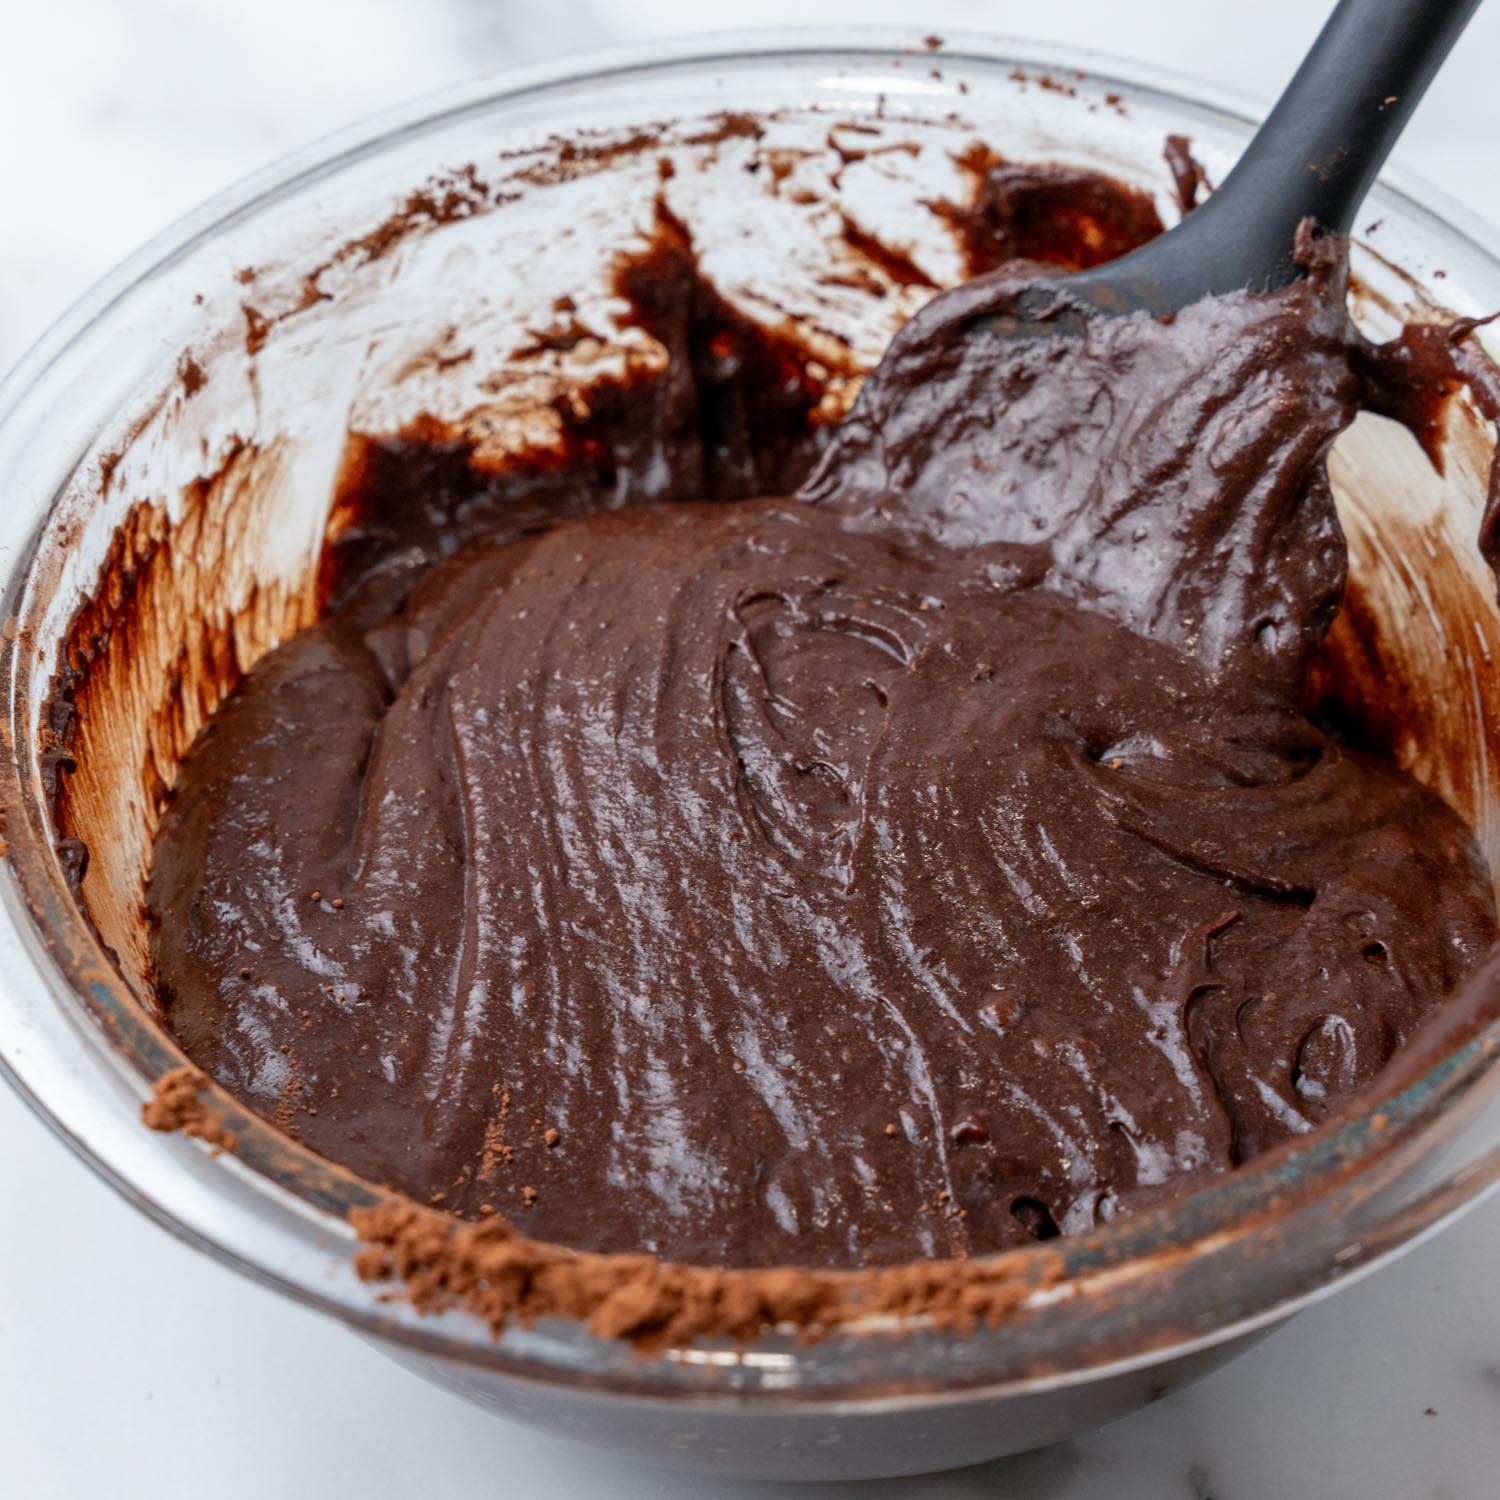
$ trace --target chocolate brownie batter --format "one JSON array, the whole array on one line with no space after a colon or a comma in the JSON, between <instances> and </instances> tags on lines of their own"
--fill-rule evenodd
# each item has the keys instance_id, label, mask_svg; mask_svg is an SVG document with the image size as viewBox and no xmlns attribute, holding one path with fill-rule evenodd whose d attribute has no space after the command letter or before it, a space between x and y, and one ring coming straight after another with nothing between
<instances>
[{"instance_id":1,"label":"chocolate brownie batter","mask_svg":"<svg viewBox=\"0 0 1500 1500\"><path fill-rule=\"evenodd\" d=\"M407 441L368 449L354 479L386 495L332 554L338 596L325 619L261 661L199 737L160 831L149 893L157 982L170 1025L197 1064L316 1150L418 1198L570 1245L724 1266L863 1266L978 1252L1081 1229L1207 1179L1320 1121L1374 1076L1495 936L1487 879L1467 828L1417 783L1319 731L1301 712L1309 659L1339 606L1346 563L1322 457L1359 405L1338 246L1311 246L1307 279L1273 296L1212 299L1170 321L1096 320L1081 335L1021 344L971 329L1026 282L1017 266L938 296L905 328L837 432L809 435L798 374L759 349L754 413L738 400L749 342L676 334L668 375L605 411L570 467L462 489L463 454ZM642 271L664 328L681 297L686 231L671 225L674 251Z\"/></svg>"}]
</instances>

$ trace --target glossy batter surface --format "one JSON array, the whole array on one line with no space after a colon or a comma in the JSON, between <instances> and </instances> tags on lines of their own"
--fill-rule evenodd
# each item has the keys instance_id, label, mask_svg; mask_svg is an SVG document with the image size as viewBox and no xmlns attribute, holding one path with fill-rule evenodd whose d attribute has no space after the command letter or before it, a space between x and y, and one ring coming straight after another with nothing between
<instances>
[{"instance_id":1,"label":"glossy batter surface","mask_svg":"<svg viewBox=\"0 0 1500 1500\"><path fill-rule=\"evenodd\" d=\"M800 494L734 500L805 453L746 424L727 439L721 388L681 373L637 405L611 463L462 507L442 499L446 456L402 454L414 520L357 539L373 562L329 617L262 661L200 736L161 830L150 891L158 985L172 1028L195 1061L309 1145L371 1177L471 1216L497 1210L529 1234L595 1250L646 1250L703 1264L852 1266L970 1253L1082 1228L1193 1184L1313 1125L1370 1079L1494 937L1490 896L1468 831L1438 800L1398 773L1331 741L1300 714L1307 660L1338 606L1345 558L1321 459L1357 407L1337 256L1319 252L1310 278L1282 294L1205 302L1172 322L1096 321L1082 337L1014 345L968 328L1021 284L1005 274L939 296L899 337Z\"/></svg>"}]
</instances>

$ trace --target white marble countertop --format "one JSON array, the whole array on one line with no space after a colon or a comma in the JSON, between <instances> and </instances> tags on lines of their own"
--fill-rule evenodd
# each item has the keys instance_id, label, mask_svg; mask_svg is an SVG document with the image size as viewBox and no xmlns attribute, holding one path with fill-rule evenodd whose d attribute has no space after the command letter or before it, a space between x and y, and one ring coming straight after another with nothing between
<instances>
[{"instance_id":1,"label":"white marble countertop","mask_svg":"<svg viewBox=\"0 0 1500 1500\"><path fill-rule=\"evenodd\" d=\"M774 1L711 8L688 0L576 0L564 7L495 0L12 0L0 57L0 361L3 368L94 278L168 221L233 179L307 139L393 101L492 68L598 45L732 25L871 23L1023 33L1147 58L1267 97L1311 38L1324 7L1297 0L1211 5L1198 0L1070 0L1048 7L981 0ZM348 1496L702 1497L717 1500L804 1493L789 1487L713 1483L638 1468L501 1423L420 1383L332 1324L226 1272L148 1224L77 1163L5 1089L0 1095L0 1495L25 1500L194 1496L260 1500L269 1487L325 1500ZM1272 1496L1453 1500L1500 1495L1500 1199L1386 1271L1307 1312L1221 1373L1112 1427L1041 1453L929 1479L858 1486L860 1496L938 1500L1010 1495L1049 1500L1235 1500ZM1500 45L1500 8L1483 11L1411 127L1399 158L1498 223L1500 184L1493 166L1500 111L1491 65Z\"/></svg>"}]
</instances>

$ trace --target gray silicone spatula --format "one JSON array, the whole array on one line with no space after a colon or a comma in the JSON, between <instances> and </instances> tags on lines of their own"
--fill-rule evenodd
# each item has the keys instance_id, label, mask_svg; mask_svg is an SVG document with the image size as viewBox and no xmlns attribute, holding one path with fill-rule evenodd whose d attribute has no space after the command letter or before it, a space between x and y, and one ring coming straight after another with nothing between
<instances>
[{"instance_id":1,"label":"gray silicone spatula","mask_svg":"<svg viewBox=\"0 0 1500 1500\"><path fill-rule=\"evenodd\" d=\"M1084 311L1116 315L1142 310L1164 316L1210 295L1283 286L1301 274L1292 252L1299 223L1308 217L1322 233L1345 233L1401 131L1480 0L1340 0L1290 84L1230 174L1208 200L1169 232L1126 256L1089 270L1041 281L1021 295L1013 315L980 319L975 327L1016 336L1038 336L1075 327Z\"/></svg>"}]
</instances>

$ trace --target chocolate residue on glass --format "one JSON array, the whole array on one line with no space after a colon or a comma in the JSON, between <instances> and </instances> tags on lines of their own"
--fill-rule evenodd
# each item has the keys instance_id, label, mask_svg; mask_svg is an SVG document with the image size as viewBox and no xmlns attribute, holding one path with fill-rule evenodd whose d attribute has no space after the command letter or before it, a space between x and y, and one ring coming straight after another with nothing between
<instances>
[{"instance_id":1,"label":"chocolate residue on glass","mask_svg":"<svg viewBox=\"0 0 1500 1500\"><path fill-rule=\"evenodd\" d=\"M1079 271L1112 260L1161 233L1163 226L1150 195L1097 172L1070 166L1011 163L979 142L954 157L957 164L974 183L972 200L959 204L946 200L931 200L926 206L949 226L963 253L965 277L975 278L1014 261L1031 261Z\"/></svg>"},{"instance_id":2,"label":"chocolate residue on glass","mask_svg":"<svg viewBox=\"0 0 1500 1500\"><path fill-rule=\"evenodd\" d=\"M1500 424L1500 371L1471 337L1476 331L1500 318L1500 312L1481 318L1468 317L1442 322L1407 325L1396 338L1380 346L1362 342L1355 347L1354 355L1365 395L1365 406L1405 425L1419 440L1431 461L1442 470L1442 427L1449 401L1465 390L1485 420ZM1500 462L1490 469L1487 500L1478 538L1481 554L1492 570L1500 571Z\"/></svg>"},{"instance_id":3,"label":"chocolate residue on glass","mask_svg":"<svg viewBox=\"0 0 1500 1500\"><path fill-rule=\"evenodd\" d=\"M1081 1229L1196 1185L1320 1122L1371 1081L1495 936L1487 878L1467 829L1433 794L1311 725L1301 712L1309 661L1339 604L1345 562L1322 456L1363 399L1344 305L1341 246L1304 244L1308 279L1274 296L1211 300L1172 321L1098 321L1080 338L1014 345L969 331L1027 280L1019 265L935 298L898 337L843 427L809 425L821 391L796 344L737 315L696 272L689 229L665 214L651 252L620 265L617 288L672 357L659 378L593 388L565 410L566 450L480 471L438 431L354 446L323 575L326 616L260 661L195 742L161 827L149 894L158 989L172 1030L197 1065L312 1148L417 1199L575 1247L654 1254L707 1267L865 1267L983 1252ZM969 260L1094 265L1160 229L1149 199L1085 173L990 164L968 233ZM371 1232L398 1259L446 1232L411 1217Z\"/></svg>"},{"instance_id":4,"label":"chocolate residue on glass","mask_svg":"<svg viewBox=\"0 0 1500 1500\"><path fill-rule=\"evenodd\" d=\"M949 226L963 254L963 273L972 279L1017 261L1036 261L1078 272L1113 260L1160 234L1164 227L1150 194L1080 166L1053 166L1011 162L979 141L954 156L954 160L975 186L968 203L935 197L926 206Z\"/></svg>"},{"instance_id":5,"label":"chocolate residue on glass","mask_svg":"<svg viewBox=\"0 0 1500 1500\"><path fill-rule=\"evenodd\" d=\"M39 759L44 791L59 837L56 850L86 917L125 973L140 972L149 966L137 871L144 869L158 816L177 767L216 705L239 683L248 661L317 618L316 578L281 586L256 578L242 591L228 587L247 567L285 456L277 442L260 449L235 438L213 475L194 481L182 491L175 521L164 504L149 499L133 506L113 533L95 585L76 610L45 701ZM136 770L128 792L122 796L118 776L122 765ZM80 834L103 827L111 832L88 843ZM244 601L236 610L228 601L239 593Z\"/></svg>"},{"instance_id":6,"label":"chocolate residue on glass","mask_svg":"<svg viewBox=\"0 0 1500 1500\"><path fill-rule=\"evenodd\" d=\"M1179 210L1184 216L1197 206L1200 192L1211 190L1205 169L1193 156L1190 137L1179 134L1169 134L1165 140L1163 155L1173 180L1174 192Z\"/></svg>"}]
</instances>

